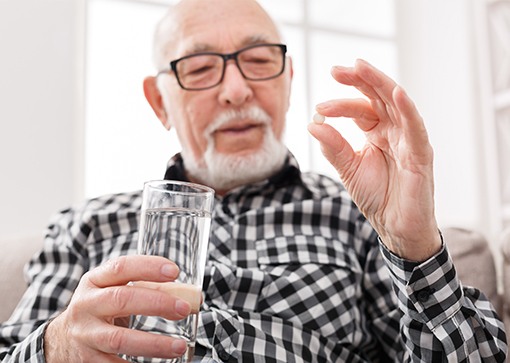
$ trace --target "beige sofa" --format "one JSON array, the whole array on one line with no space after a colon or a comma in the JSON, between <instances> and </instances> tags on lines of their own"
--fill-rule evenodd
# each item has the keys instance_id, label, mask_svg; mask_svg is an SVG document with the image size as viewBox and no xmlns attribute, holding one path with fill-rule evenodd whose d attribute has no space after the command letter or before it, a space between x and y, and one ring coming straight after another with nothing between
<instances>
[{"instance_id":1,"label":"beige sofa","mask_svg":"<svg viewBox=\"0 0 510 363\"><path fill-rule=\"evenodd\" d=\"M475 286L484 292L491 300L498 310L505 317L510 332L510 319L506 319L510 314L510 229L502 238L502 251L504 258L503 275L509 278L503 279L504 293L498 295L498 290L495 264L486 239L480 234L473 231L456 228L444 228L443 233L461 280L466 285ZM6 320L12 312L26 287L22 271L25 263L35 251L42 247L43 239L40 235L21 238L16 238L0 241L2 252L0 256L0 321Z\"/></svg>"},{"instance_id":2,"label":"beige sofa","mask_svg":"<svg viewBox=\"0 0 510 363\"><path fill-rule=\"evenodd\" d=\"M42 248L43 241L43 237L39 235L5 239L0 241L0 248L2 252L0 254L0 321L4 321L8 318L20 299L26 288L26 284L24 279L23 268L26 263L34 253Z\"/></svg>"}]
</instances>

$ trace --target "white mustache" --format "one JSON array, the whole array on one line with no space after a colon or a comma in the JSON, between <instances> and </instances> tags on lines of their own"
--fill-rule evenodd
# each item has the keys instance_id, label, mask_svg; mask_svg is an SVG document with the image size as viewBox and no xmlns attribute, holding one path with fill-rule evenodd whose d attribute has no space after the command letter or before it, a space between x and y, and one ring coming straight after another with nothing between
<instances>
[{"instance_id":1,"label":"white mustache","mask_svg":"<svg viewBox=\"0 0 510 363\"><path fill-rule=\"evenodd\" d=\"M248 119L254 121L259 122L265 125L270 125L272 120L270 116L261 108L256 106L253 106L246 109L238 110L229 110L224 112L217 116L213 122L206 128L205 132L206 136L209 136L224 125L234 120L244 119Z\"/></svg>"}]
</instances>

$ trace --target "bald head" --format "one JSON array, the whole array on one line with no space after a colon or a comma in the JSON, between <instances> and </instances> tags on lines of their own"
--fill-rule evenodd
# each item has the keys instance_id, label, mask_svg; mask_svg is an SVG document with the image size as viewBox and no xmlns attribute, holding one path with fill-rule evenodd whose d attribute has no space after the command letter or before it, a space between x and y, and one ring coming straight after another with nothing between
<instances>
[{"instance_id":1,"label":"bald head","mask_svg":"<svg viewBox=\"0 0 510 363\"><path fill-rule=\"evenodd\" d=\"M213 44L208 44L207 37L200 38L204 35L216 34L225 38L225 42L232 38L242 29L250 31L246 36L253 39L239 39L235 41L246 44L236 44L238 48L249 43L264 42L281 42L281 36L275 23L263 8L254 0L182 0L169 9L156 28L154 43L154 63L158 70L167 68L170 60L198 51L215 50Z\"/></svg>"}]
</instances>

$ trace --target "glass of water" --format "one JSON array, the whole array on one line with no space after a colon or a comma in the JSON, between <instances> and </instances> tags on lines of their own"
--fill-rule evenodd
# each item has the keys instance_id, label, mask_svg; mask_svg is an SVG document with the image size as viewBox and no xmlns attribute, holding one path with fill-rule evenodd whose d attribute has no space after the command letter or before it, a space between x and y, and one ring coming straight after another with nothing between
<instances>
[{"instance_id":1,"label":"glass of water","mask_svg":"<svg viewBox=\"0 0 510 363\"><path fill-rule=\"evenodd\" d=\"M134 329L186 339L189 348L182 357L175 359L167 359L136 357L130 357L130 362L190 363L193 356L196 336L198 317L198 312L201 301L201 293L207 254L212 211L214 202L214 191L210 188L197 184L167 180L148 182L144 184L138 246L138 253L145 255L154 255L166 257L177 264L181 272L175 281L162 283L148 282L135 282L135 284L145 284L186 300L191 304L192 312L187 318L177 321L169 320L156 316L150 316L132 315L130 321L130 327Z\"/></svg>"}]
</instances>

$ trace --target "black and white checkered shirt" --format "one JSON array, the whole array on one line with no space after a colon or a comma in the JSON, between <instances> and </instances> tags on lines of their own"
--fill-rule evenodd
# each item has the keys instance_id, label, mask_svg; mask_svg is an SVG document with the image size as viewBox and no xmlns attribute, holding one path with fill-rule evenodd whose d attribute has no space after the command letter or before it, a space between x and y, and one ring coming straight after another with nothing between
<instances>
[{"instance_id":1,"label":"black and white checkered shirt","mask_svg":"<svg viewBox=\"0 0 510 363\"><path fill-rule=\"evenodd\" d=\"M491 305L476 289L461 287L446 249L422 264L407 262L393 255L380 244L376 234L339 183L323 176L300 172L294 159L290 156L284 169L269 180L234 190L216 201L211 233L208 264L204 284L205 300L200 314L196 354L197 361L254 362L504 362L506 353L506 338L503 325ZM83 274L109 259L120 255L136 253L141 192L134 192L97 198L75 208L62 211L53 221L48 230L43 251L31 261L27 271L30 287L9 321L0 326L0 356L3 362L43 362L42 341L44 328L49 320L65 307ZM185 180L181 158L177 156L170 162L165 178Z\"/></svg>"}]
</instances>

